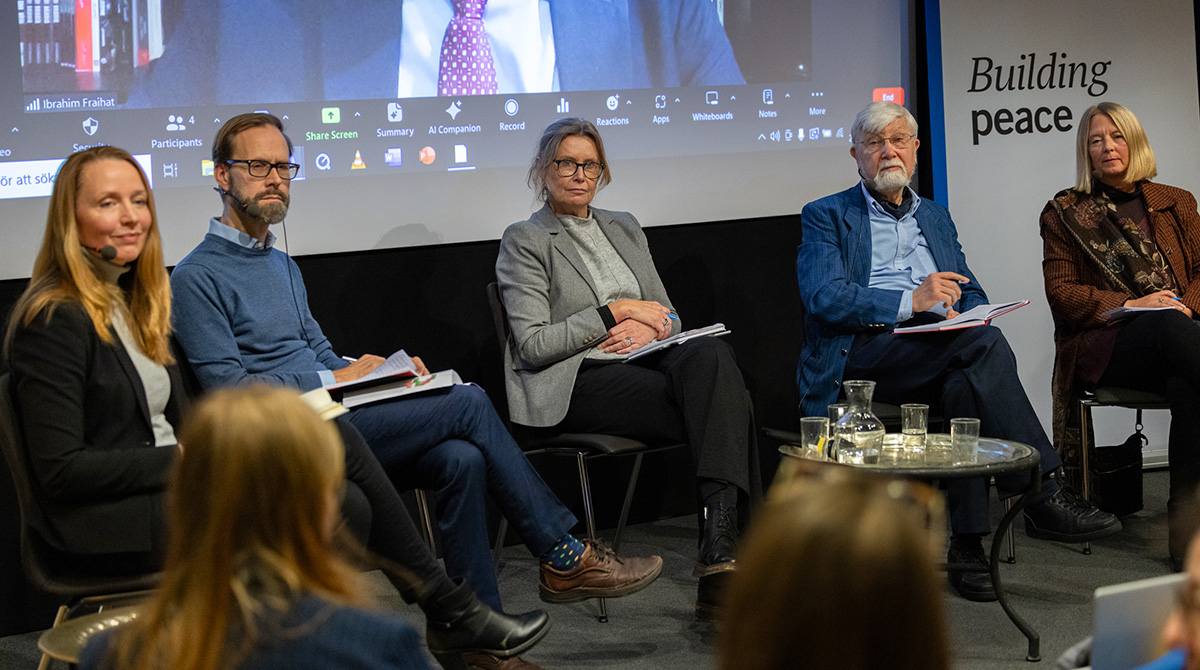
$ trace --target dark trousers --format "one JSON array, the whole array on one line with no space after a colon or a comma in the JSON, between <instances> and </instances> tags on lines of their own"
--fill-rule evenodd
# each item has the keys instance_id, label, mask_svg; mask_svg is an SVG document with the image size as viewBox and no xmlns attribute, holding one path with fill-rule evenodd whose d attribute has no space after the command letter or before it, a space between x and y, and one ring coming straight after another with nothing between
<instances>
[{"instance_id":1,"label":"dark trousers","mask_svg":"<svg viewBox=\"0 0 1200 670\"><path fill-rule=\"evenodd\" d=\"M343 417L335 421L344 445L347 483L342 505L342 513L350 532L374 553L409 570L415 580L389 569L384 571L408 603L423 600L425 596L444 594L453 588L453 584L418 531L396 489L358 431Z\"/></svg>"},{"instance_id":2,"label":"dark trousers","mask_svg":"<svg viewBox=\"0 0 1200 670\"><path fill-rule=\"evenodd\" d=\"M1169 509L1174 517L1180 505L1190 502L1200 481L1200 396L1200 324L1177 310L1143 313L1125 323L1116 339L1110 361L1099 381L1099 385L1108 385L1152 392L1166 396L1171 408L1171 420L1169 434L1170 490ZM1196 523L1185 523L1186 529L1176 529L1172 518L1171 534L1173 555L1181 557Z\"/></svg>"},{"instance_id":3,"label":"dark trousers","mask_svg":"<svg viewBox=\"0 0 1200 670\"><path fill-rule=\"evenodd\" d=\"M593 432L634 438L648 443L687 442L699 478L725 481L735 485L746 500L756 499L761 492L755 425L751 401L730 346L716 337L701 337L631 363L584 363L578 373L565 419L554 429L565 432Z\"/></svg>"},{"instance_id":4,"label":"dark trousers","mask_svg":"<svg viewBox=\"0 0 1200 670\"><path fill-rule=\"evenodd\" d=\"M891 333L857 335L848 356L843 379L862 379L876 381L874 399L894 404L922 402L938 409L947 418L980 418L981 436L1018 441L1029 445L1040 453L1042 472L1049 472L1062 465L1019 381L1015 356L1000 330L990 325L945 332L898 335ZM957 535L991 532L986 479L950 480L947 490L952 532ZM1027 474L997 477L998 494L1003 498L1016 494L1029 485Z\"/></svg>"},{"instance_id":5,"label":"dark trousers","mask_svg":"<svg viewBox=\"0 0 1200 670\"><path fill-rule=\"evenodd\" d=\"M577 521L551 492L513 440L485 393L474 385L460 385L441 393L433 393L356 408L347 417L360 432L397 488L433 488L437 498L437 513L446 571L451 577L464 579L484 602L498 611L502 608L491 557L486 521L486 503L489 494L535 557L540 557L567 534Z\"/></svg>"}]
</instances>

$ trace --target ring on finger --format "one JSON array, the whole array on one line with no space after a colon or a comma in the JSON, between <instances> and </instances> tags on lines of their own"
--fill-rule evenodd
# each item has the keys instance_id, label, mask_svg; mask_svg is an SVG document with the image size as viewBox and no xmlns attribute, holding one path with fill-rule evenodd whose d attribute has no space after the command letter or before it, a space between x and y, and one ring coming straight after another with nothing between
<instances>
[{"instance_id":1,"label":"ring on finger","mask_svg":"<svg viewBox=\"0 0 1200 670\"><path fill-rule=\"evenodd\" d=\"M631 346L633 345L633 341L632 337L627 337L625 338L626 340L628 345Z\"/></svg>"}]
</instances>

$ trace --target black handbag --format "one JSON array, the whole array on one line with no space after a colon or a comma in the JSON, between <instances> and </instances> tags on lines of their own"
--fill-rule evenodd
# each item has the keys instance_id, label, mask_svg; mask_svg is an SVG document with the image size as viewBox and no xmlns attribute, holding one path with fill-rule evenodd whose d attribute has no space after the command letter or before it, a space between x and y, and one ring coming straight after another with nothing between
<instances>
[{"instance_id":1,"label":"black handbag","mask_svg":"<svg viewBox=\"0 0 1200 670\"><path fill-rule=\"evenodd\" d=\"M1143 508L1142 451L1149 441L1142 432L1140 421L1135 432L1120 445L1095 448L1092 472L1092 501L1100 509L1120 517L1135 513Z\"/></svg>"}]
</instances>

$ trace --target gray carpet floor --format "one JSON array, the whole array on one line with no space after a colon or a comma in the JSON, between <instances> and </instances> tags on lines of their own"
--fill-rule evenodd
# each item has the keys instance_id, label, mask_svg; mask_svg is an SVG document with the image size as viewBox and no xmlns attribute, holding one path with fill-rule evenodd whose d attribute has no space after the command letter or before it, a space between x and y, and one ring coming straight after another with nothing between
<instances>
[{"instance_id":1,"label":"gray carpet floor","mask_svg":"<svg viewBox=\"0 0 1200 670\"><path fill-rule=\"evenodd\" d=\"M945 598L956 670L1052 668L1059 653L1091 632L1093 590L1100 586L1166 574L1171 570L1166 561L1166 471L1145 473L1145 510L1126 518L1124 532L1092 545L1093 554L1084 556L1080 546L1030 540L1019 529L1016 538L1017 563L1001 567L1004 584L1011 595L1011 604L1040 634L1042 662L1033 665L1025 660L1026 641L996 603L971 603L956 596L947 585ZM715 628L694 618L695 579L690 576L695 544L695 519L683 517L629 527L621 554L660 553L666 562L659 582L643 592L624 599L608 601L609 623L598 623L596 602L545 606L554 618L552 631L527 657L551 670L578 668L619 668L631 670L702 670L713 666ZM521 546L506 548L499 579L507 610L520 611L541 607L536 590L536 563ZM0 670L34 670L38 661L35 633L0 638ZM380 574L370 572L364 577L384 608L421 625L422 618L416 609L404 604ZM993 505L997 518L1002 509Z\"/></svg>"}]
</instances>

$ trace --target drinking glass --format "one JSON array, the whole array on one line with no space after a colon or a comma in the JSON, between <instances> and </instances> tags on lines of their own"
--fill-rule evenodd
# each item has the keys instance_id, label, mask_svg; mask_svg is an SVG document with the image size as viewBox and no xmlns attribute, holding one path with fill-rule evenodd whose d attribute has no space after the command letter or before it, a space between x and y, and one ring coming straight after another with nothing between
<instances>
[{"instance_id":1,"label":"drinking glass","mask_svg":"<svg viewBox=\"0 0 1200 670\"><path fill-rule=\"evenodd\" d=\"M951 422L951 440L955 465L971 465L976 463L976 455L980 432L980 421L976 418L953 418Z\"/></svg>"},{"instance_id":2,"label":"drinking glass","mask_svg":"<svg viewBox=\"0 0 1200 670\"><path fill-rule=\"evenodd\" d=\"M826 460L826 453L829 442L829 421L827 417L802 417L801 422L801 444L805 458L817 460Z\"/></svg>"},{"instance_id":3,"label":"drinking glass","mask_svg":"<svg viewBox=\"0 0 1200 670\"><path fill-rule=\"evenodd\" d=\"M929 408L927 404L911 403L901 405L901 411L903 447L907 452L918 453L925 449Z\"/></svg>"}]
</instances>

